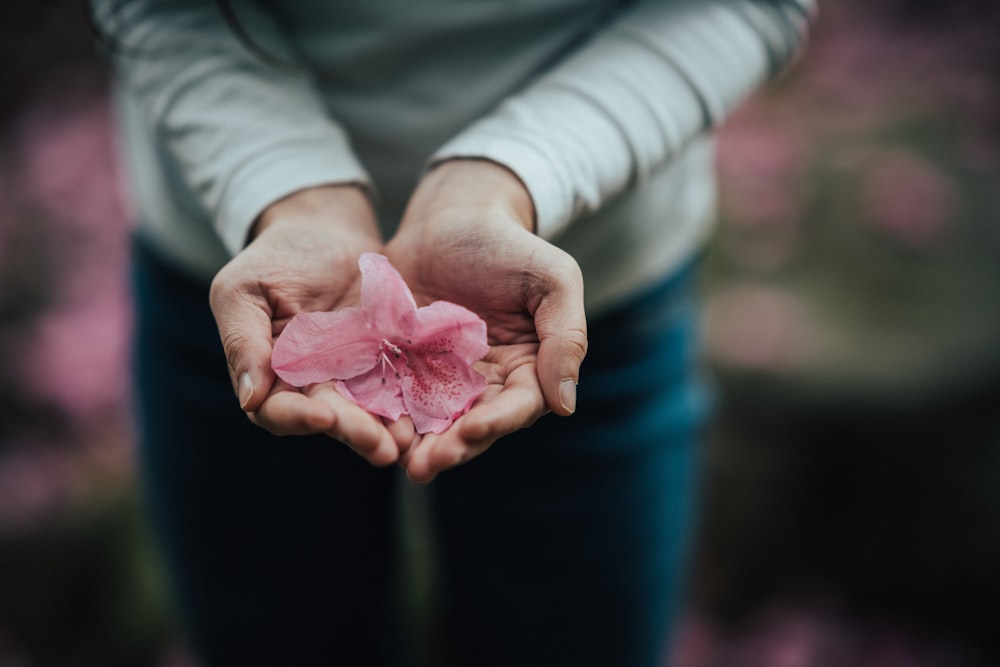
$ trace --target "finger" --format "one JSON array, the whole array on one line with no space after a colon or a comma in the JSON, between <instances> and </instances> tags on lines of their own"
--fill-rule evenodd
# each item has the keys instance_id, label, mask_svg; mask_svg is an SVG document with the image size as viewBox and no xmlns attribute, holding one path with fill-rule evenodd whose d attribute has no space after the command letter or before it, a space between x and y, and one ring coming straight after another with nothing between
<instances>
[{"instance_id":1,"label":"finger","mask_svg":"<svg viewBox=\"0 0 1000 667\"><path fill-rule=\"evenodd\" d=\"M466 443L490 443L503 436L531 425L548 409L540 389L535 369L532 365L527 364L517 368L507 377L503 387L499 391L487 392L473 406L454 426L443 434L449 439L453 438Z\"/></svg>"},{"instance_id":2,"label":"finger","mask_svg":"<svg viewBox=\"0 0 1000 667\"><path fill-rule=\"evenodd\" d=\"M227 270L223 269L213 282L210 294L210 302L228 363L232 383L242 409L248 412L257 411L271 392L275 379L271 366L272 333L270 311L263 295L242 290L237 283L229 279Z\"/></svg>"},{"instance_id":3,"label":"finger","mask_svg":"<svg viewBox=\"0 0 1000 667\"><path fill-rule=\"evenodd\" d=\"M573 413L576 408L576 389L579 382L580 367L587 352L587 331L584 305L582 277L576 263L570 259L562 268L557 270L555 283L556 287L543 296L534 314L535 325L540 343L537 364L538 377L547 405L556 413L565 416Z\"/></svg>"},{"instance_id":4,"label":"finger","mask_svg":"<svg viewBox=\"0 0 1000 667\"><path fill-rule=\"evenodd\" d=\"M427 443L420 443L424 446L415 449L413 456L409 458L405 466L408 478L417 483L428 483L432 481L441 473L474 459L489 448L494 441L479 443L470 443L450 441L446 438L438 437Z\"/></svg>"},{"instance_id":5,"label":"finger","mask_svg":"<svg viewBox=\"0 0 1000 667\"><path fill-rule=\"evenodd\" d=\"M374 466L383 467L395 462L399 455L399 448L395 440L381 420L343 396L328 384L310 386L306 391L310 397L325 404L333 414L333 421L323 432L347 445L360 456Z\"/></svg>"},{"instance_id":6,"label":"finger","mask_svg":"<svg viewBox=\"0 0 1000 667\"><path fill-rule=\"evenodd\" d=\"M442 434L425 437L418 447L408 456L404 464L411 480L423 483L431 481L441 472L471 460L484 452L503 436L530 425L548 410L539 389L534 370L531 366L523 366L510 375L503 389L492 395L486 396Z\"/></svg>"},{"instance_id":7,"label":"finger","mask_svg":"<svg viewBox=\"0 0 1000 667\"><path fill-rule=\"evenodd\" d=\"M409 448L400 452L399 458L397 460L397 464L404 469L408 468L411 459L414 452L419 446L422 441L422 437L418 437L413 442Z\"/></svg>"},{"instance_id":8,"label":"finger","mask_svg":"<svg viewBox=\"0 0 1000 667\"><path fill-rule=\"evenodd\" d=\"M251 420L256 424L276 435L304 435L324 432L333 426L336 420L336 416L331 408L323 402L309 397L296 390L280 386L260 403L260 407L256 411L249 413Z\"/></svg>"},{"instance_id":9,"label":"finger","mask_svg":"<svg viewBox=\"0 0 1000 667\"><path fill-rule=\"evenodd\" d=\"M383 418L383 422L392 436L401 454L411 448L415 443L419 441L419 436L416 432L413 422L409 415L402 415L398 420L394 421Z\"/></svg>"},{"instance_id":10,"label":"finger","mask_svg":"<svg viewBox=\"0 0 1000 667\"><path fill-rule=\"evenodd\" d=\"M428 483L434 480L440 473L474 459L492 446L498 438L490 436L481 440L469 440L459 435L462 429L463 416L447 431L441 434L429 434L405 458L404 466L410 479L419 483Z\"/></svg>"},{"instance_id":11,"label":"finger","mask_svg":"<svg viewBox=\"0 0 1000 667\"><path fill-rule=\"evenodd\" d=\"M401 461L406 471L407 476L411 481L422 484L430 483L441 470L430 465L430 459L434 451L439 438L437 434L430 433L424 435L418 444L408 452Z\"/></svg>"}]
</instances>

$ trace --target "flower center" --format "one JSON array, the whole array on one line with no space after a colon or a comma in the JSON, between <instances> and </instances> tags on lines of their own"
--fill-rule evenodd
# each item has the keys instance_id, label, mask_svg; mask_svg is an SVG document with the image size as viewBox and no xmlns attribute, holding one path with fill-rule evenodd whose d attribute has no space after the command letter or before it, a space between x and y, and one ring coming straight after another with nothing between
<instances>
[{"instance_id":1,"label":"flower center","mask_svg":"<svg viewBox=\"0 0 1000 667\"><path fill-rule=\"evenodd\" d=\"M387 372L387 368L391 368L398 379L399 373L394 363L394 360L398 361L401 357L403 353L401 347L392 343L387 339L383 339L380 344L380 359L382 366L382 372L384 376Z\"/></svg>"}]
</instances>

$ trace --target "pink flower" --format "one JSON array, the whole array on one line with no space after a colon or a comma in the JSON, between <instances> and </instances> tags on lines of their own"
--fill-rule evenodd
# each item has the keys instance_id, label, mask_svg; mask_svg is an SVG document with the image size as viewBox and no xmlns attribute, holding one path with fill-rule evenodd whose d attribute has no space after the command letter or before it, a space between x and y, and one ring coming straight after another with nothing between
<instances>
[{"instance_id":1,"label":"pink flower","mask_svg":"<svg viewBox=\"0 0 1000 667\"><path fill-rule=\"evenodd\" d=\"M955 186L948 174L920 155L905 149L885 149L875 153L873 163L864 175L862 194L862 210L874 224L897 240L916 248L928 248L942 239L948 227L957 217L958 199Z\"/></svg>"},{"instance_id":2,"label":"pink flower","mask_svg":"<svg viewBox=\"0 0 1000 667\"><path fill-rule=\"evenodd\" d=\"M485 322L470 310L443 300L418 309L407 284L384 256L367 252L358 259L362 275L361 306L326 312L303 313L293 317L276 342L272 354L272 366L278 376L295 387L336 379L338 391L370 412L394 420L409 413L418 433L442 433L486 388L486 379L470 366L488 352Z\"/></svg>"}]
</instances>

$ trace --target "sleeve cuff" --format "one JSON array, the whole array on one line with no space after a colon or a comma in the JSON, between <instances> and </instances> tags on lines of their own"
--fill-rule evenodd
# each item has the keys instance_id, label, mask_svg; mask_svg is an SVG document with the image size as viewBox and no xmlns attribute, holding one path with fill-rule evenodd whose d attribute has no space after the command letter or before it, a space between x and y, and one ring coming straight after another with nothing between
<instances>
[{"instance_id":1,"label":"sleeve cuff","mask_svg":"<svg viewBox=\"0 0 1000 667\"><path fill-rule=\"evenodd\" d=\"M311 143L287 145L258 156L242 166L231 178L223 195L218 216L218 231L227 250L234 255L244 248L251 226L267 206L299 190L322 185L356 183L370 191L374 190L370 178L356 158L347 151L339 151L328 144Z\"/></svg>"},{"instance_id":2,"label":"sleeve cuff","mask_svg":"<svg viewBox=\"0 0 1000 667\"><path fill-rule=\"evenodd\" d=\"M550 238L569 223L572 209L572 190L542 148L514 136L504 136L487 132L477 132L473 131L460 134L435 152L428 162L430 167L447 160L466 158L487 159L498 163L511 170L523 183L531 196L535 212L537 233L544 238Z\"/></svg>"}]
</instances>

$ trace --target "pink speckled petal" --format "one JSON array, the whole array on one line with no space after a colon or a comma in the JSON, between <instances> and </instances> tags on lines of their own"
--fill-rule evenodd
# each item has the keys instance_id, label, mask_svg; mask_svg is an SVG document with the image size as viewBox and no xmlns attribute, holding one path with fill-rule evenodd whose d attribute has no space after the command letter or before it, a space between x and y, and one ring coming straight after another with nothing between
<instances>
[{"instance_id":1,"label":"pink speckled petal","mask_svg":"<svg viewBox=\"0 0 1000 667\"><path fill-rule=\"evenodd\" d=\"M443 432L486 388L485 378L469 366L488 352L485 322L469 310L451 303L439 301L418 310L411 293L400 275L383 255L367 253L358 260L362 275L361 306L327 313L302 314L293 319L276 342L271 363L278 376L297 387L320 381L336 380L339 392L370 412L395 420L408 412L418 433Z\"/></svg>"},{"instance_id":2,"label":"pink speckled petal","mask_svg":"<svg viewBox=\"0 0 1000 667\"><path fill-rule=\"evenodd\" d=\"M402 374L401 384L404 403L418 433L439 433L445 430L456 418L462 414L485 389L487 385L485 378L462 359L449 353L425 355L411 355L408 371Z\"/></svg>"},{"instance_id":3,"label":"pink speckled petal","mask_svg":"<svg viewBox=\"0 0 1000 667\"><path fill-rule=\"evenodd\" d=\"M486 323L475 313L459 305L445 301L438 301L419 309L414 313L415 322L408 346L422 354L437 354L452 353L468 365L482 358L488 351Z\"/></svg>"},{"instance_id":4,"label":"pink speckled petal","mask_svg":"<svg viewBox=\"0 0 1000 667\"><path fill-rule=\"evenodd\" d=\"M390 369L388 373L383 373L383 368L379 365L364 374L347 380L337 382L337 388L343 395L356 403L371 413L383 416L395 421L406 411L401 393L400 379Z\"/></svg>"},{"instance_id":5,"label":"pink speckled petal","mask_svg":"<svg viewBox=\"0 0 1000 667\"><path fill-rule=\"evenodd\" d=\"M349 308L331 312L320 312L299 314L290 321L275 343L272 353L272 367L277 375L290 384L298 386L334 379L348 379L367 372L375 366L379 359L380 334L371 327L362 308Z\"/></svg>"},{"instance_id":6,"label":"pink speckled petal","mask_svg":"<svg viewBox=\"0 0 1000 667\"><path fill-rule=\"evenodd\" d=\"M387 338L395 338L409 334L401 328L401 322L416 310L416 304L409 288L401 276L385 256L374 253L364 253L359 259L359 265L362 275L361 298L361 307L367 315L371 323Z\"/></svg>"}]
</instances>

